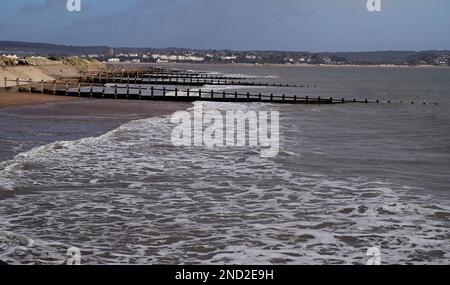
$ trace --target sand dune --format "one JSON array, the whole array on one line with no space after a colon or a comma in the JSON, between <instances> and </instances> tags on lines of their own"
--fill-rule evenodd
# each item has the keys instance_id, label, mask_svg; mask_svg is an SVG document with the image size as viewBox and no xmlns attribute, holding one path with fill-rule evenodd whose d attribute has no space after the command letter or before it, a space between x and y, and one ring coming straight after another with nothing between
<instances>
[{"instance_id":1,"label":"sand dune","mask_svg":"<svg viewBox=\"0 0 450 285\"><path fill-rule=\"evenodd\" d=\"M4 78L7 78L7 82L6 87L11 87L16 85L15 81L17 78L21 81L26 81L31 80L34 82L43 80L46 81L52 81L59 78L60 76L67 77L73 77L80 76L80 73L85 72L90 72L102 69L104 65L98 61L76 58L66 58L62 60L56 60L54 61L43 58L32 58L26 60L34 65L25 66L21 65L17 66L0 66L0 88L5 87L5 83ZM25 84L24 82L20 84Z\"/></svg>"},{"instance_id":2,"label":"sand dune","mask_svg":"<svg viewBox=\"0 0 450 285\"><path fill-rule=\"evenodd\" d=\"M36 67L32 66L15 66L13 67L1 68L0 71L1 86L4 87L4 80L5 76L8 80L16 80L17 78L21 81L26 81L31 79L33 81L42 81L40 80L49 81L54 80L54 78L47 75L40 69ZM7 86L13 86L17 83L11 81L7 82Z\"/></svg>"}]
</instances>

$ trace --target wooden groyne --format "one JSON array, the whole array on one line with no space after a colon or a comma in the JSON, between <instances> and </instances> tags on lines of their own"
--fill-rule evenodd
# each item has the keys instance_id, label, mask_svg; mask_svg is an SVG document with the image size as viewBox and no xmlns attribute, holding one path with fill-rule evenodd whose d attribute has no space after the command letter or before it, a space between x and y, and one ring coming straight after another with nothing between
<instances>
[{"instance_id":1,"label":"wooden groyne","mask_svg":"<svg viewBox=\"0 0 450 285\"><path fill-rule=\"evenodd\" d=\"M210 79L195 77L179 77L175 76L159 77L155 77L142 75L112 76L90 75L92 76L85 76L80 79L80 82L108 84L138 84L145 85L143 84L162 85L178 85L193 86L216 85L254 86L255 87L277 87L300 88L322 88L322 86L317 85L303 84L299 85L293 84L283 84L258 82L242 80L238 80L233 78L221 79Z\"/></svg>"},{"instance_id":2,"label":"wooden groyne","mask_svg":"<svg viewBox=\"0 0 450 285\"><path fill-rule=\"evenodd\" d=\"M18 80L9 80L5 78L5 87L7 82L14 82L15 87L9 87L9 89L15 89L19 92L49 94L60 96L67 96L91 98L101 98L135 100L153 100L176 101L183 101L187 102L200 101L235 102L255 102L270 103L293 104L332 104L355 103L405 103L416 104L416 101L399 101L395 102L391 100L384 101L378 100L358 99L330 98L277 94L269 94L232 91L221 91L208 88L187 88L169 87L158 85L109 84L75 81L55 81L48 82L40 81L38 82ZM425 106L431 103L422 102ZM437 103L430 104L437 105Z\"/></svg>"},{"instance_id":3,"label":"wooden groyne","mask_svg":"<svg viewBox=\"0 0 450 285\"><path fill-rule=\"evenodd\" d=\"M66 96L92 98L124 99L129 100L155 100L191 102L196 101L238 102L256 102L269 103L292 104L331 104L354 103L381 103L381 101L358 100L354 99L350 100L342 98L327 98L279 94L267 94L259 93L257 94L248 92L244 93L236 91L232 92L228 91L219 91L207 89L183 89L163 87L150 85L140 86L132 86L128 84L100 84L73 82L60 82L56 81L50 82L42 82L22 81L16 80L18 92L31 93L51 94L59 96Z\"/></svg>"}]
</instances>

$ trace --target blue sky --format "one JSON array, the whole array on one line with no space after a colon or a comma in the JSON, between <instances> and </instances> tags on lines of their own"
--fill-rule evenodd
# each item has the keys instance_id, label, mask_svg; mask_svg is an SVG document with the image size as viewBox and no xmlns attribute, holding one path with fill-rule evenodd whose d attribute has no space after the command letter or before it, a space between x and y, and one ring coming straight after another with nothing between
<instances>
[{"instance_id":1,"label":"blue sky","mask_svg":"<svg viewBox=\"0 0 450 285\"><path fill-rule=\"evenodd\" d=\"M450 49L450 0L382 0L382 12L369 13L366 8L366 0L81 0L82 11L78 13L69 13L66 9L66 0L2 0L0 15L0 40L36 41L78 45L96 45L150 47L175 47L252 50L340 51Z\"/></svg>"}]
</instances>

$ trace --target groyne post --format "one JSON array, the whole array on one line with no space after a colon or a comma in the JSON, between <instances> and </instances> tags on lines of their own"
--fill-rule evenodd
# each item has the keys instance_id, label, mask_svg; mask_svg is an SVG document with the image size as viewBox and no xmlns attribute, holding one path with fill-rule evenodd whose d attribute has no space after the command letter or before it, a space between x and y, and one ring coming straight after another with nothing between
<instances>
[{"instance_id":1,"label":"groyne post","mask_svg":"<svg viewBox=\"0 0 450 285\"><path fill-rule=\"evenodd\" d=\"M19 78L16 78L16 82L17 92L21 91L20 90L19 82Z\"/></svg>"},{"instance_id":2,"label":"groyne post","mask_svg":"<svg viewBox=\"0 0 450 285\"><path fill-rule=\"evenodd\" d=\"M56 86L57 82L58 81L54 80L53 93L53 95L56 95Z\"/></svg>"},{"instance_id":3,"label":"groyne post","mask_svg":"<svg viewBox=\"0 0 450 285\"><path fill-rule=\"evenodd\" d=\"M33 80L29 79L29 93L33 92L32 91L32 81Z\"/></svg>"},{"instance_id":4,"label":"groyne post","mask_svg":"<svg viewBox=\"0 0 450 285\"><path fill-rule=\"evenodd\" d=\"M6 90L7 87L7 77L4 77L4 86Z\"/></svg>"}]
</instances>

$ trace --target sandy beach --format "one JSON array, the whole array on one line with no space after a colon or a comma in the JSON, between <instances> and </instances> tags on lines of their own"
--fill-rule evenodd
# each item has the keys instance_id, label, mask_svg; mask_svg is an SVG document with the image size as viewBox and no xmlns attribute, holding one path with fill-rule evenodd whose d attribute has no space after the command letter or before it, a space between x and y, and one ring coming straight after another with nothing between
<instances>
[{"instance_id":1,"label":"sandy beach","mask_svg":"<svg viewBox=\"0 0 450 285\"><path fill-rule=\"evenodd\" d=\"M78 98L70 97L55 96L42 94L33 94L21 93L10 91L0 91L0 108L21 106L39 104L54 102L63 102L79 100Z\"/></svg>"}]
</instances>

